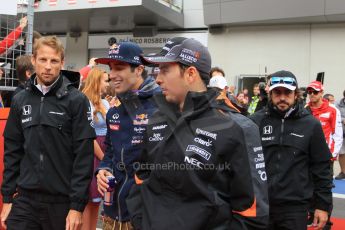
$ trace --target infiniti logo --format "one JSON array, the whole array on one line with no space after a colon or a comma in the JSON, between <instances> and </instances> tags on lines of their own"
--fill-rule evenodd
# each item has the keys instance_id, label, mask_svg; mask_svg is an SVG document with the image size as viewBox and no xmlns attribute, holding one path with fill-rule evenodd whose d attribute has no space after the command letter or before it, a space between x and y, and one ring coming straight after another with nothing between
<instances>
[{"instance_id":1,"label":"infiniti logo","mask_svg":"<svg viewBox=\"0 0 345 230\"><path fill-rule=\"evenodd\" d=\"M273 127L269 125L267 127L266 125L263 129L263 133L264 135L271 134L272 134L273 130Z\"/></svg>"},{"instance_id":2,"label":"infiniti logo","mask_svg":"<svg viewBox=\"0 0 345 230\"><path fill-rule=\"evenodd\" d=\"M32 109L31 105L24 105L22 108L23 112L21 113L24 115L30 115L32 110Z\"/></svg>"}]
</instances>

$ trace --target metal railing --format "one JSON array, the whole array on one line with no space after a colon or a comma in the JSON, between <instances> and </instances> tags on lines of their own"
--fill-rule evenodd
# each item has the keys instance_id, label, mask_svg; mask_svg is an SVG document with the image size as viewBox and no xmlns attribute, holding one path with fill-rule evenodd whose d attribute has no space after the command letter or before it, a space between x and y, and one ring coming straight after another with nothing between
<instances>
[{"instance_id":1,"label":"metal railing","mask_svg":"<svg viewBox=\"0 0 345 230\"><path fill-rule=\"evenodd\" d=\"M17 15L10 15L0 14L0 42L2 42L0 48L0 91L8 91L12 91L16 88L18 84L18 80L16 76L15 66L16 58L22 55L32 53L33 26L34 10L34 0L29 0L25 1L17 1L21 3L17 5ZM26 26L22 29L22 33L18 32L18 29L23 21L26 16L27 21Z\"/></svg>"}]
</instances>

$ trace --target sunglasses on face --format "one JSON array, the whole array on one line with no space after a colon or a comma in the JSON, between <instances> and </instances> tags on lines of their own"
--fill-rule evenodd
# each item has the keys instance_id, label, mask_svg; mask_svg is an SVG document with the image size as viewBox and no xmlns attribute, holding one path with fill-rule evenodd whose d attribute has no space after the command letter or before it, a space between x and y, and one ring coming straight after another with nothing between
<instances>
[{"instance_id":1,"label":"sunglasses on face","mask_svg":"<svg viewBox=\"0 0 345 230\"><path fill-rule=\"evenodd\" d=\"M307 91L308 96L309 95L314 94L312 95L316 95L320 92L319 91L309 90L311 91Z\"/></svg>"},{"instance_id":2,"label":"sunglasses on face","mask_svg":"<svg viewBox=\"0 0 345 230\"><path fill-rule=\"evenodd\" d=\"M296 82L294 78L288 77L272 77L270 83L272 84L270 85L280 84L280 83L289 85L296 86Z\"/></svg>"}]
</instances>

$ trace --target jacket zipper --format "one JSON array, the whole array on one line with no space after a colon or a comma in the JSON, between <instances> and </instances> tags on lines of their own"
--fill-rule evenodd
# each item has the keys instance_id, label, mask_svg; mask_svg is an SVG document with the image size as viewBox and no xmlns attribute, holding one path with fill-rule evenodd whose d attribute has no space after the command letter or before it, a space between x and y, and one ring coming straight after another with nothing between
<instances>
[{"instance_id":1,"label":"jacket zipper","mask_svg":"<svg viewBox=\"0 0 345 230\"><path fill-rule=\"evenodd\" d=\"M44 157L42 152L42 148L41 147L40 156L40 169L43 170L43 167ZM39 116L41 120L43 107L44 101L44 97L41 97L40 106L40 116ZM40 125L39 134L41 141L42 139L42 129L41 122L40 120Z\"/></svg>"},{"instance_id":2,"label":"jacket zipper","mask_svg":"<svg viewBox=\"0 0 345 230\"><path fill-rule=\"evenodd\" d=\"M281 127L280 140L279 139L280 143L280 148L282 148L283 141L284 125L285 119L282 119ZM281 157L281 151L279 151L277 155L278 161L277 160L277 164L276 167L277 165L277 170L279 170L280 161Z\"/></svg>"},{"instance_id":3,"label":"jacket zipper","mask_svg":"<svg viewBox=\"0 0 345 230\"><path fill-rule=\"evenodd\" d=\"M123 164L124 170L126 175L125 180L119 191L117 200L118 204L118 210L119 220L121 223L122 219L121 213L120 200L120 195L128 179L128 176L126 166L125 167L123 152L124 154L124 148L122 148L121 151L121 162L119 163Z\"/></svg>"},{"instance_id":4,"label":"jacket zipper","mask_svg":"<svg viewBox=\"0 0 345 230\"><path fill-rule=\"evenodd\" d=\"M285 119L282 119L281 129L280 144L281 146L283 143L283 139L284 125Z\"/></svg>"}]
</instances>

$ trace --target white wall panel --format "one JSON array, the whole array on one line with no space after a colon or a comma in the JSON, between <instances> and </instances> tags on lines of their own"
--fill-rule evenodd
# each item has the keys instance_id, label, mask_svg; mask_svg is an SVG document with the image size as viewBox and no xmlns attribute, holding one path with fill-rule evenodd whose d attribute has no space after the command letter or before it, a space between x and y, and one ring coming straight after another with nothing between
<instances>
[{"instance_id":1,"label":"white wall panel","mask_svg":"<svg viewBox=\"0 0 345 230\"><path fill-rule=\"evenodd\" d=\"M330 24L324 25L321 24L317 25L305 25L246 27L227 28L225 32L221 34L209 34L208 44L213 60L213 66L219 66L225 70L229 84L235 84L236 76L243 74L265 74L265 67L267 67L267 73L271 73L275 71L284 69L291 71L297 76L300 86L305 86L311 81L315 79L317 73L325 70L325 91L335 94L337 98L340 98L345 87L345 24Z\"/></svg>"}]
</instances>

